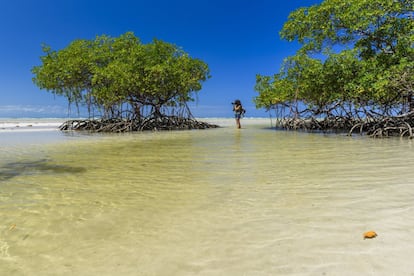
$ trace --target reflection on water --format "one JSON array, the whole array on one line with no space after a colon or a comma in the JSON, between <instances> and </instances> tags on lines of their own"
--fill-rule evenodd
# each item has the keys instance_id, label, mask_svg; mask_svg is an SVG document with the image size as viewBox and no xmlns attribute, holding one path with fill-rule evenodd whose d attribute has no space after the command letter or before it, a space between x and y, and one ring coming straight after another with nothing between
<instances>
[{"instance_id":1,"label":"reflection on water","mask_svg":"<svg viewBox=\"0 0 414 276\"><path fill-rule=\"evenodd\" d=\"M387 275L411 275L414 271L411 256L414 252L413 222L414 182L412 141L395 139L377 140L366 138L275 131L252 125L240 130L229 127L211 130L75 137L36 146L24 146L2 148L0 163L0 275L311 275L366 274ZM363 240L362 233L374 229L379 236L372 240Z\"/></svg>"}]
</instances>

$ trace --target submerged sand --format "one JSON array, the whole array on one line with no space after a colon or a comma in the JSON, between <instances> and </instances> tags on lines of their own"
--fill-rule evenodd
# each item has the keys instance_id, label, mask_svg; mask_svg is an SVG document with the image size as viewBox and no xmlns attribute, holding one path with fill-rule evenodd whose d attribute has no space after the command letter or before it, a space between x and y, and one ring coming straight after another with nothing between
<instances>
[{"instance_id":1,"label":"submerged sand","mask_svg":"<svg viewBox=\"0 0 414 276\"><path fill-rule=\"evenodd\" d=\"M70 135L57 131L21 132L17 130L0 132L0 139L8 137L9 143L0 145L0 184L1 189L0 222L0 275L412 275L414 267L411 257L414 253L413 219L414 199L414 160L413 141L404 139L379 140L356 136L311 134L271 130L267 120L243 119L243 130L236 129L233 119L215 118L210 122L221 124L224 128L196 131L151 132L130 134ZM379 235L373 239L363 239L363 232L374 230ZM26 142L16 143L17 137Z\"/></svg>"}]
</instances>

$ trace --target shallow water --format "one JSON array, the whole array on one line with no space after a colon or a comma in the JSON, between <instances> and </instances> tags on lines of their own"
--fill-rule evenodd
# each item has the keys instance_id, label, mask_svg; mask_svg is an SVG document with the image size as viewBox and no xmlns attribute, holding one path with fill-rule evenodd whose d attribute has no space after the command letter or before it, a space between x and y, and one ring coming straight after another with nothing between
<instances>
[{"instance_id":1,"label":"shallow water","mask_svg":"<svg viewBox=\"0 0 414 276\"><path fill-rule=\"evenodd\" d=\"M388 139L378 140L355 136L311 134L275 131L267 128L265 124L247 124L244 129L236 130L232 124L223 128L198 131L154 132L120 135L66 135L56 131L33 133L0 133L0 275L352 275L414 275L414 237L413 233L414 179L414 157L412 140ZM364 241L362 233L374 229L379 237Z\"/></svg>"}]
</instances>

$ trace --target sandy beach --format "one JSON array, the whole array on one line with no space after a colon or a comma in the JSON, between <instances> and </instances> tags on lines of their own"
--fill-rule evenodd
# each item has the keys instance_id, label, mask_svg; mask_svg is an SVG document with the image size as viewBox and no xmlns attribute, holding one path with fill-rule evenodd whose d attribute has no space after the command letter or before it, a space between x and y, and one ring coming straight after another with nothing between
<instances>
[{"instance_id":1,"label":"sandy beach","mask_svg":"<svg viewBox=\"0 0 414 276\"><path fill-rule=\"evenodd\" d=\"M62 119L46 119L42 118L36 119L32 118L10 119L4 119L0 118L0 132L9 131L23 131L27 132L34 131L49 131L58 130L58 127L66 120Z\"/></svg>"}]
</instances>

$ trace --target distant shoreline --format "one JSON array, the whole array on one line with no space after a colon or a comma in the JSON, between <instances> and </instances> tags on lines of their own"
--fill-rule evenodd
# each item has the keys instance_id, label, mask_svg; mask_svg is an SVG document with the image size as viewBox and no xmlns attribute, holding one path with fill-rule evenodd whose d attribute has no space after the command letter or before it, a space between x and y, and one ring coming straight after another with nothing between
<instances>
[{"instance_id":1,"label":"distant shoreline","mask_svg":"<svg viewBox=\"0 0 414 276\"><path fill-rule=\"evenodd\" d=\"M0 132L7 131L22 131L26 132L33 131L54 131L59 130L58 128L66 119L36 118L0 118Z\"/></svg>"},{"instance_id":2,"label":"distant shoreline","mask_svg":"<svg viewBox=\"0 0 414 276\"><path fill-rule=\"evenodd\" d=\"M59 131L59 126L63 124L66 121L72 118L0 118L0 132L22 132L45 131ZM228 127L233 126L234 122L234 118L222 117L216 117L214 118L197 118L197 120L204 122L215 124L224 127ZM261 117L247 117L242 119L242 125L247 125L266 124L270 125L270 119Z\"/></svg>"}]
</instances>

